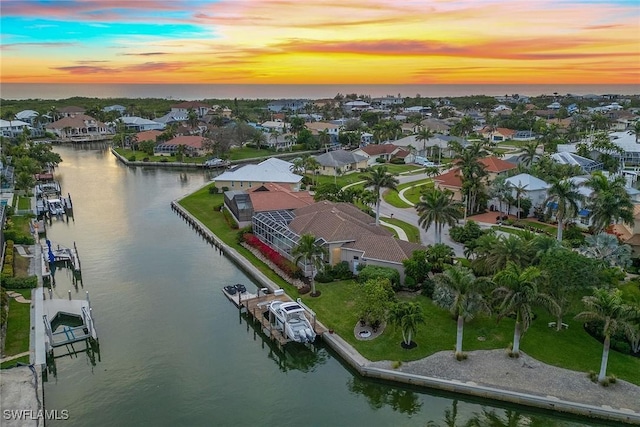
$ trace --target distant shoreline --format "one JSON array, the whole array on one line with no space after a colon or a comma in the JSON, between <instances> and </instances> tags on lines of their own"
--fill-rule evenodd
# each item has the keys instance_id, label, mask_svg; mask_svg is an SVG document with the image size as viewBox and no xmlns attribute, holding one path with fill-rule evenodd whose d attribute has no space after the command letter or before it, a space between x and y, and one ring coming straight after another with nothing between
<instances>
[{"instance_id":1,"label":"distant shoreline","mask_svg":"<svg viewBox=\"0 0 640 427\"><path fill-rule=\"evenodd\" d=\"M224 99L271 99L294 98L313 99L332 98L339 93L346 94L353 93L375 97L392 96L414 97L418 94L424 98L457 97L479 95L495 96L517 94L528 96L552 95L556 93L562 95L570 94L579 95L599 94L636 95L640 94L640 84L470 84L338 84L309 85L265 84L76 84L54 83L0 83L0 97L5 100L21 100L32 99L53 100L83 97L104 99L117 98L137 99L142 98L153 98L183 100Z\"/></svg>"}]
</instances>

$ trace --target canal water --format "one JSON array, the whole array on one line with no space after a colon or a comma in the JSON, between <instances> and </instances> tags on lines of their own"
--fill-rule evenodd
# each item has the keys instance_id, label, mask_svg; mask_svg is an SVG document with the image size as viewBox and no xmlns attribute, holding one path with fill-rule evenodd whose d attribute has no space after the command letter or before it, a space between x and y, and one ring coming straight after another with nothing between
<instances>
[{"instance_id":1,"label":"canal water","mask_svg":"<svg viewBox=\"0 0 640 427\"><path fill-rule=\"evenodd\" d=\"M68 410L69 420L47 422L48 426L426 426L463 425L474 419L481 425L510 425L571 426L586 425L583 421L486 402L367 380L354 375L335 355L321 344L314 348L285 348L284 352L270 346L223 295L220 289L227 284L241 283L254 287L246 275L194 232L170 207L170 202L205 185L212 177L209 172L127 167L116 160L105 147L58 147L54 149L64 158L56 172L64 193L70 193L74 208L74 219L53 221L46 235L53 243L71 247L76 243L82 266L82 280L76 288L67 269L56 270L55 294L63 299L70 288L77 299L89 291L100 342L100 352L91 358L85 353L55 359L55 375L50 375L44 386L46 410Z\"/></svg>"}]
</instances>

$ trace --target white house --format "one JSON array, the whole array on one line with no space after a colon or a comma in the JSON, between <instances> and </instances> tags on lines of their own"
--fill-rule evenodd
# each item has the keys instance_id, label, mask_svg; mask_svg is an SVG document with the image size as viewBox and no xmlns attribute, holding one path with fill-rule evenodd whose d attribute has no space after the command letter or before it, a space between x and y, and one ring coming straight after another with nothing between
<instances>
[{"instance_id":1,"label":"white house","mask_svg":"<svg viewBox=\"0 0 640 427\"><path fill-rule=\"evenodd\" d=\"M526 198L530 199L532 203L532 207L541 207L547 197L547 189L551 186L544 181L529 174L523 173L508 178L504 181L512 188L511 196L515 199L517 196L516 188L520 188L524 191L520 196L520 198ZM515 206L511 206L510 213L515 215L518 209L517 204ZM495 207L499 207L497 200L491 200ZM532 215L533 209L527 214Z\"/></svg>"},{"instance_id":2,"label":"white house","mask_svg":"<svg viewBox=\"0 0 640 427\"><path fill-rule=\"evenodd\" d=\"M139 132L141 131L154 130L162 130L165 128L165 124L159 122L146 119L139 117L132 117L126 116L119 119L124 123L124 124L127 129L132 129Z\"/></svg>"},{"instance_id":3,"label":"white house","mask_svg":"<svg viewBox=\"0 0 640 427\"><path fill-rule=\"evenodd\" d=\"M292 173L293 164L276 158L270 158L258 164L252 164L242 165L221 174L215 178L215 184L217 188L221 188L225 187L229 190L235 190L248 189L258 185L263 185L267 183L276 183L297 191L302 180L302 176Z\"/></svg>"},{"instance_id":4,"label":"white house","mask_svg":"<svg viewBox=\"0 0 640 427\"><path fill-rule=\"evenodd\" d=\"M29 123L19 120L6 120L0 119L0 131L3 137L13 138L17 137L22 134L24 129L32 129Z\"/></svg>"}]
</instances>

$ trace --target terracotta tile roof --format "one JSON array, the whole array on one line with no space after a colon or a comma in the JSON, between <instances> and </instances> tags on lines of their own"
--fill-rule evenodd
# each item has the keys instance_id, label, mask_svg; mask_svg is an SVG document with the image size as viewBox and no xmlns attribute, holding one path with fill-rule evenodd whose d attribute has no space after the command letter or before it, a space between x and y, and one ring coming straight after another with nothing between
<instances>
[{"instance_id":1,"label":"terracotta tile roof","mask_svg":"<svg viewBox=\"0 0 640 427\"><path fill-rule=\"evenodd\" d=\"M443 186L453 188L462 188L462 183L460 170L457 168L435 177L434 180Z\"/></svg>"},{"instance_id":2,"label":"terracotta tile roof","mask_svg":"<svg viewBox=\"0 0 640 427\"><path fill-rule=\"evenodd\" d=\"M494 156L489 157L481 158L480 161L485 167L488 172L497 173L506 171L517 168L517 165L506 161Z\"/></svg>"},{"instance_id":3,"label":"terracotta tile roof","mask_svg":"<svg viewBox=\"0 0 640 427\"><path fill-rule=\"evenodd\" d=\"M183 145L198 149L201 149L204 138L200 136L178 136L166 142L165 145Z\"/></svg>"},{"instance_id":4,"label":"terracotta tile roof","mask_svg":"<svg viewBox=\"0 0 640 427\"><path fill-rule=\"evenodd\" d=\"M309 130L316 131L322 131L326 129L337 129L341 127L332 123L324 122L312 122L310 123L306 123L305 125Z\"/></svg>"},{"instance_id":5,"label":"terracotta tile roof","mask_svg":"<svg viewBox=\"0 0 640 427\"><path fill-rule=\"evenodd\" d=\"M315 203L312 195L307 191L293 191L286 187L273 183L268 183L251 189L247 191L251 200L255 212L261 212L277 210L284 210L295 209L310 205Z\"/></svg>"},{"instance_id":6,"label":"terracotta tile roof","mask_svg":"<svg viewBox=\"0 0 640 427\"><path fill-rule=\"evenodd\" d=\"M63 129L67 127L74 128L81 128L90 127L87 125L94 126L104 128L107 126L103 123L90 116L82 114L78 114L72 117L65 117L52 123L47 124L44 128L51 129Z\"/></svg>"},{"instance_id":7,"label":"terracotta tile roof","mask_svg":"<svg viewBox=\"0 0 640 427\"><path fill-rule=\"evenodd\" d=\"M370 144L360 149L369 155L372 156L383 154L390 154L399 147L392 144Z\"/></svg>"},{"instance_id":8,"label":"terracotta tile roof","mask_svg":"<svg viewBox=\"0 0 640 427\"><path fill-rule=\"evenodd\" d=\"M422 245L397 239L392 236L366 235L360 235L355 241L344 244L343 247L358 250L363 253L362 258L393 262L401 264L403 260L411 257L414 250L425 249Z\"/></svg>"},{"instance_id":9,"label":"terracotta tile roof","mask_svg":"<svg viewBox=\"0 0 640 427\"><path fill-rule=\"evenodd\" d=\"M136 134L137 140L138 142L147 141L151 141L156 142L158 136L162 134L162 132L157 130L150 130L146 131L140 132Z\"/></svg>"}]
</instances>

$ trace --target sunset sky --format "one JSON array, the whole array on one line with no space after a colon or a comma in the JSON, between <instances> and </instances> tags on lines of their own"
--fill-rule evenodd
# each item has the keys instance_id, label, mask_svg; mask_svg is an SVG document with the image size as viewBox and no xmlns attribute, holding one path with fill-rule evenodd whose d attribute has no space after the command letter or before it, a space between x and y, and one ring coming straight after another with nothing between
<instances>
[{"instance_id":1,"label":"sunset sky","mask_svg":"<svg viewBox=\"0 0 640 427\"><path fill-rule=\"evenodd\" d=\"M480 0L386 1L342 0L317 1L279 0L229 0L211 1L151 0L34 0L1 1L1 82L118 83L225 83L348 84L557 83L640 84L640 8L638 0L599 1L591 0L484 1Z\"/></svg>"}]
</instances>

